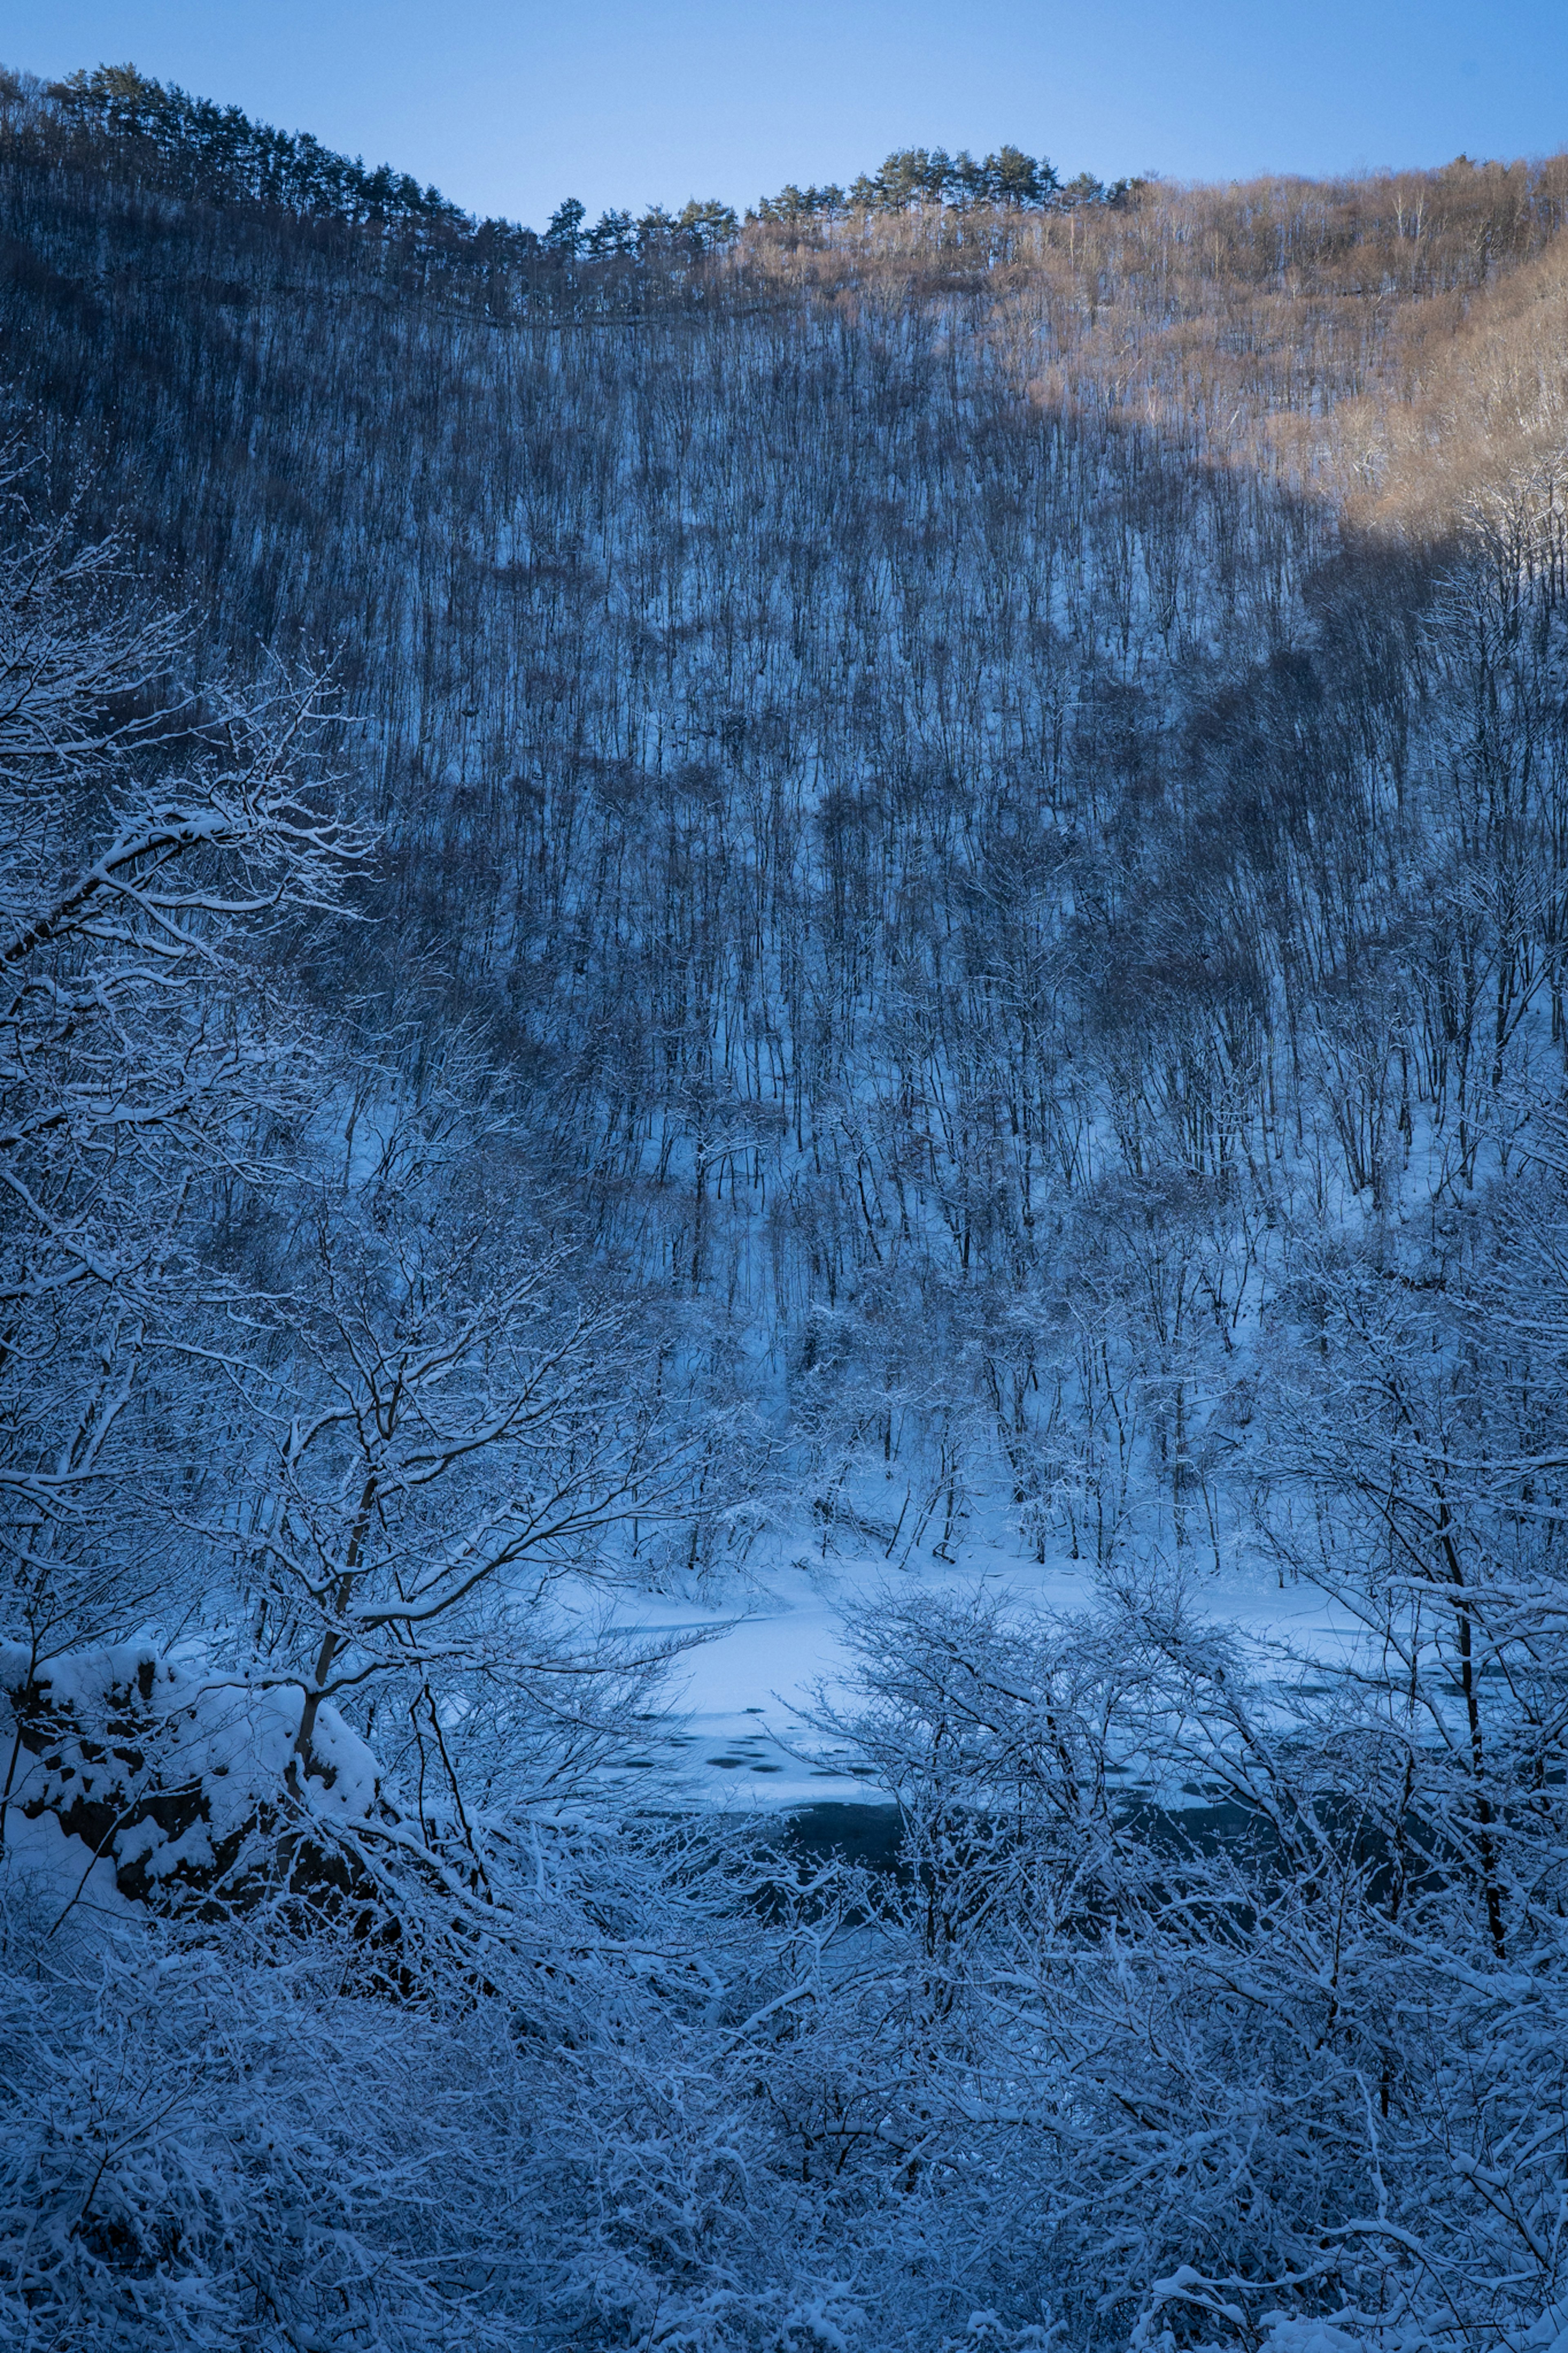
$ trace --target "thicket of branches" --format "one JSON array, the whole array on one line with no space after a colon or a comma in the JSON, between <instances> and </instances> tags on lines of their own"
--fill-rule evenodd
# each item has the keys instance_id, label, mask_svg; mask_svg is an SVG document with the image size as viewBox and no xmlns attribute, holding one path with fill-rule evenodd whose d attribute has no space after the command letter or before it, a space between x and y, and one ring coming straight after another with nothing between
<instances>
[{"instance_id":1,"label":"thicket of branches","mask_svg":"<svg viewBox=\"0 0 1568 2353\"><path fill-rule=\"evenodd\" d=\"M1547 2348L1563 2324L1564 980L1568 915L1563 162L1082 203L801 206L714 251L440 259L440 237L139 180L42 130L20 90L0 144L0 345L20 424L0 565L0 1419L9 1708L5 2313L23 2343L729 2347ZM640 1736L669 1648L626 1634L647 1582L731 1592L768 1525L890 1580L860 1623L861 1693L836 1714L903 1809L905 1876L802 1875L720 1830L607 1807L601 1769ZM937 1602L911 1574L975 1517L1096 1571L1100 1602L1065 1623ZM1224 1633L1225 1577L1246 1567L1327 1598L1329 1652L1268 1655Z\"/></svg>"}]
</instances>

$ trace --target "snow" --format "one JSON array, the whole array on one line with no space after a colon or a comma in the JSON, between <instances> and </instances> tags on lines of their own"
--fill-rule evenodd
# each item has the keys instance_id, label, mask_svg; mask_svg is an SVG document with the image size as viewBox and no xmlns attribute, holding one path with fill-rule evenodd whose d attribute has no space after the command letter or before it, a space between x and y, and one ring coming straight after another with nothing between
<instances>
[{"instance_id":1,"label":"snow","mask_svg":"<svg viewBox=\"0 0 1568 2353\"><path fill-rule=\"evenodd\" d=\"M141 1867L151 1882L212 1869L226 1841L245 1836L261 1806L275 1800L294 1747L303 1701L299 1686L253 1686L209 1672L199 1651L171 1659L143 1640L79 1652L35 1665L21 1646L0 1645L0 1692L38 1691L47 1713L21 1717L37 1726L16 1757L5 1820L5 1854L11 1865L52 1885L79 1883L94 1903L115 1889L117 1873ZM380 1769L370 1749L329 1703L320 1709L311 1745L326 1770L306 1784L320 1813L364 1820L378 1803ZM52 1810L68 1816L81 1802L107 1804L119 1811L110 1845L99 1863L81 1838L60 1831ZM190 1818L173 1832L152 1809L163 1792L184 1804Z\"/></svg>"},{"instance_id":2,"label":"snow","mask_svg":"<svg viewBox=\"0 0 1568 2353\"><path fill-rule=\"evenodd\" d=\"M7 1806L5 1818L4 1884L6 1894L30 1901L43 1915L52 1918L69 1913L79 1926L88 1920L122 1921L141 1917L141 1908L120 1893L110 1858L96 1855L82 1839L66 1833L54 1813L45 1811L33 1820L15 1802Z\"/></svg>"},{"instance_id":3,"label":"snow","mask_svg":"<svg viewBox=\"0 0 1568 2353\"><path fill-rule=\"evenodd\" d=\"M640 1601L625 1622L650 1634L690 1633L709 1638L685 1661L672 1685L670 1720L650 1728L649 1742L617 1782L656 1799L783 1810L827 1803L891 1803L861 1758L814 1725L817 1698L848 1700L853 1663L847 1638L859 1610L883 1593L963 1597L982 1589L1005 1595L1026 1610L1070 1615L1092 1608L1100 1595L1091 1567L1059 1556L1040 1564L1021 1556L1016 1537L1000 1525L958 1545L952 1564L920 1556L896 1574L881 1560L814 1559L798 1548L756 1572L743 1604L702 1609L682 1599ZM1342 1657L1354 1631L1324 1596L1304 1584L1281 1588L1274 1577L1240 1569L1199 1579L1200 1607L1260 1646L1284 1642L1310 1657Z\"/></svg>"}]
</instances>

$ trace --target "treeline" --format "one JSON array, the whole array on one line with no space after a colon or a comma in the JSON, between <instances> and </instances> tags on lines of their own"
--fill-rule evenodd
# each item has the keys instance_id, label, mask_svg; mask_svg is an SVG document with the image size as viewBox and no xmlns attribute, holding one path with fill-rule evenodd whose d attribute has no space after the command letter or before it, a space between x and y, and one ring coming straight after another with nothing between
<instances>
[{"instance_id":1,"label":"treeline","mask_svg":"<svg viewBox=\"0 0 1568 2353\"><path fill-rule=\"evenodd\" d=\"M0 88L0 100L11 114L27 113L34 134L133 182L207 205L268 206L305 219L341 221L472 249L492 268L521 265L543 252L591 259L707 253L733 244L742 224L734 209L717 199L690 199L676 213L657 203L638 215L611 207L591 225L579 200L564 198L542 233L500 217L476 218L428 186L385 164L372 168L325 147L308 132L287 132L126 66L80 69L61 80L32 87L13 73ZM1086 173L1064 186L1049 163L1007 144L983 158L918 147L891 153L874 174L860 174L847 187L788 185L745 215L746 221L790 222L903 211L922 206L1022 209L1127 201L1144 183L1123 180L1108 188Z\"/></svg>"},{"instance_id":2,"label":"treeline","mask_svg":"<svg viewBox=\"0 0 1568 2353\"><path fill-rule=\"evenodd\" d=\"M733 237L737 220L730 207L693 199L676 216L654 206L639 218L607 214L595 231L583 235L584 208L570 198L558 208L542 234L501 217L479 218L388 164L372 168L327 148L309 133L290 133L252 120L238 106L220 106L125 66L80 70L63 80L42 85L11 73L0 84L5 135L44 158L110 173L119 181L213 207L256 206L305 222L346 224L494 273L584 253L691 258Z\"/></svg>"},{"instance_id":3,"label":"treeline","mask_svg":"<svg viewBox=\"0 0 1568 2353\"><path fill-rule=\"evenodd\" d=\"M1006 143L977 162L967 151L914 148L892 152L874 173L858 174L848 185L787 183L775 195L763 197L743 215L744 225L828 225L929 210L955 214L1068 211L1085 206L1125 206L1149 184L1145 179L1122 179L1107 186L1086 171L1064 184L1049 162ZM676 216L656 205L641 216L609 209L590 227L581 203L570 198L552 216L544 242L593 259L666 250L672 240L703 252L732 247L743 225L733 210L716 200L691 199Z\"/></svg>"},{"instance_id":4,"label":"treeline","mask_svg":"<svg viewBox=\"0 0 1568 2353\"><path fill-rule=\"evenodd\" d=\"M1086 170L1064 184L1047 159L1036 159L1016 146L1005 144L978 161L964 149L952 156L942 148L895 150L873 174L860 174L846 188L832 183L803 188L789 183L774 196L763 198L746 219L783 223L842 217L849 215L900 213L931 206L963 212L983 208L1011 210L1067 210L1082 205L1124 206L1149 184L1144 178L1125 178L1106 185Z\"/></svg>"},{"instance_id":5,"label":"treeline","mask_svg":"<svg viewBox=\"0 0 1568 2353\"><path fill-rule=\"evenodd\" d=\"M257 203L310 217L472 229L474 223L433 186L426 186L384 164L373 169L324 147L309 133L290 133L252 120L237 105L220 106L124 66L81 69L45 87L42 95L68 132L75 132L118 173L207 204Z\"/></svg>"}]
</instances>

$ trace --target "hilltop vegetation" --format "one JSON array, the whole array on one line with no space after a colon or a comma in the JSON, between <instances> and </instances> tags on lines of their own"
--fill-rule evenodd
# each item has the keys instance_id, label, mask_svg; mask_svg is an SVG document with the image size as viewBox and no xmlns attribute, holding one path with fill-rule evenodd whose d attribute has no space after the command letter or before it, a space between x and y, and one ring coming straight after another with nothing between
<instances>
[{"instance_id":1,"label":"hilltop vegetation","mask_svg":"<svg viewBox=\"0 0 1568 2353\"><path fill-rule=\"evenodd\" d=\"M0 351L14 421L3 564L0 1406L11 1711L3 2309L40 2343L735 2348L1208 2345L1273 2353L1547 2346L1563 2322L1565 1220L1568 945L1568 159L1226 187L1061 185L1039 160L909 151L843 190L521 229L121 70L0 93ZM864 1672L841 1725L903 1810L905 1879L795 1869L739 1832L615 1799L678 1641L638 1633L639 1596L731 1601L797 1548L847 1581ZM1027 1561L1076 1561L1098 1597L1060 1624L922 1586L980 1527ZM1263 1659L1219 1622L1260 1577L1324 1595L1337 1635L1327 1655ZM1153 1799L1219 1806L1188 1841Z\"/></svg>"},{"instance_id":2,"label":"hilltop vegetation","mask_svg":"<svg viewBox=\"0 0 1568 2353\"><path fill-rule=\"evenodd\" d=\"M259 206L300 220L370 225L408 246L490 270L518 267L543 258L695 255L733 245L741 225L734 210L719 200L690 198L677 215L656 204L640 217L611 208L590 227L581 201L563 198L542 235L502 218L478 219L409 175L328 151L311 134L286 132L125 67L86 69L47 86L13 74L0 87L0 100L11 111L10 139L37 160L73 161L140 185L213 206ZM899 212L933 206L1016 209L1122 202L1142 184L1124 181L1108 189L1085 172L1065 186L1048 162L1005 144L978 162L965 151L911 149L897 152L850 185L786 188L746 213L747 221L790 222Z\"/></svg>"}]
</instances>

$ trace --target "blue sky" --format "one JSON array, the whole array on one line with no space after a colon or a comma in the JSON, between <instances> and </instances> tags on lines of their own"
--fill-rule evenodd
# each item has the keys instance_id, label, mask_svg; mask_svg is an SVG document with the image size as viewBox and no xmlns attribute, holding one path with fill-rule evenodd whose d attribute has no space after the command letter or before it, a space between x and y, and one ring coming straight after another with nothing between
<instances>
[{"instance_id":1,"label":"blue sky","mask_svg":"<svg viewBox=\"0 0 1568 2353\"><path fill-rule=\"evenodd\" d=\"M437 183L462 205L540 224L566 193L598 209L714 194L741 206L787 180L845 178L905 143L985 149L1010 139L1071 173L1087 166L1105 178L1152 168L1176 178L1231 178L1267 169L1313 171L1540 153L1568 146L1568 0L0 0L0 61L52 75L82 64L132 59L146 71Z\"/></svg>"}]
</instances>

